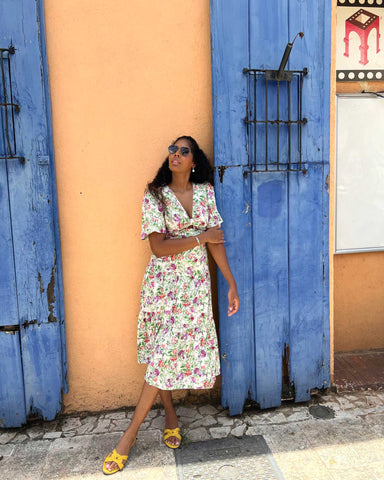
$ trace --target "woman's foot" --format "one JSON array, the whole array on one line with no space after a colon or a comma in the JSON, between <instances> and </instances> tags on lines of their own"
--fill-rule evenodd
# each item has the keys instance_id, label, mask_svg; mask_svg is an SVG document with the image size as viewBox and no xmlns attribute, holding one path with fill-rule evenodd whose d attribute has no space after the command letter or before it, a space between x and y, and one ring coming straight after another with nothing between
<instances>
[{"instance_id":1,"label":"woman's foot","mask_svg":"<svg viewBox=\"0 0 384 480\"><path fill-rule=\"evenodd\" d=\"M163 440L166 445L170 448L174 449L179 447L181 443L181 439L180 430L178 427L174 429L165 429L164 431Z\"/></svg>"},{"instance_id":2,"label":"woman's foot","mask_svg":"<svg viewBox=\"0 0 384 480\"><path fill-rule=\"evenodd\" d=\"M123 435L115 450L112 453L116 452L119 456L127 457L130 451L136 440L136 438L133 439L130 437ZM124 466L128 458L123 458L121 460L122 468L114 461L109 461L104 463L104 467L108 472L112 472L117 469L121 471Z\"/></svg>"},{"instance_id":3,"label":"woman's foot","mask_svg":"<svg viewBox=\"0 0 384 480\"><path fill-rule=\"evenodd\" d=\"M166 414L166 417L164 435L164 443L171 448L178 448L181 443L181 438L179 432L178 423L178 419L176 414L174 410ZM170 432L175 434L168 436Z\"/></svg>"}]
</instances>

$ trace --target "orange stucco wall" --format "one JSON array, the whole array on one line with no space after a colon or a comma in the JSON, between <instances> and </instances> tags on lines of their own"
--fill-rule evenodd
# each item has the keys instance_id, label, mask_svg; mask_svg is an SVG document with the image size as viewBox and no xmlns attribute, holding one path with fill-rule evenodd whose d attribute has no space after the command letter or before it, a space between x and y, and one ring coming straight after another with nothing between
<instances>
[{"instance_id":1,"label":"orange stucco wall","mask_svg":"<svg viewBox=\"0 0 384 480\"><path fill-rule=\"evenodd\" d=\"M384 348L384 252L372 252L343 255L336 255L334 260L335 272L335 351L343 351Z\"/></svg>"},{"instance_id":2,"label":"orange stucco wall","mask_svg":"<svg viewBox=\"0 0 384 480\"><path fill-rule=\"evenodd\" d=\"M200 0L109 1L101 0L45 0L48 57L53 113L53 124L63 263L70 392L65 397L65 411L110 409L135 404L142 385L145 368L136 364L136 328L141 280L150 253L147 242L140 242L141 201L146 182L152 178L165 157L168 144L179 134L189 134L195 137L208 155L212 156L209 2Z\"/></svg>"}]
</instances>

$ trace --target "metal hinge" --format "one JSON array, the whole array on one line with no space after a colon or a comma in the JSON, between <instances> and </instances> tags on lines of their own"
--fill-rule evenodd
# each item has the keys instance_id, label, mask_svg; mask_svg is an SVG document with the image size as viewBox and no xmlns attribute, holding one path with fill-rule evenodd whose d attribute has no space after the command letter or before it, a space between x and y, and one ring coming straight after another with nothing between
<instances>
[{"instance_id":1,"label":"metal hinge","mask_svg":"<svg viewBox=\"0 0 384 480\"><path fill-rule=\"evenodd\" d=\"M20 331L20 326L18 325L7 325L3 326L0 326L0 332L3 332L13 334Z\"/></svg>"},{"instance_id":2,"label":"metal hinge","mask_svg":"<svg viewBox=\"0 0 384 480\"><path fill-rule=\"evenodd\" d=\"M215 166L213 169L218 171L220 182L221 184L223 181L223 177L226 170L226 169L230 168L243 167L247 165L221 165L219 166Z\"/></svg>"}]
</instances>

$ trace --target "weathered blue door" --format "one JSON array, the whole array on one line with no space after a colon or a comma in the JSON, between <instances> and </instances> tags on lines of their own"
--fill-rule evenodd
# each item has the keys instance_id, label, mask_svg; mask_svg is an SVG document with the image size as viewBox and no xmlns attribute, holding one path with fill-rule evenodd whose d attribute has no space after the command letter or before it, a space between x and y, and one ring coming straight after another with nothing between
<instances>
[{"instance_id":1,"label":"weathered blue door","mask_svg":"<svg viewBox=\"0 0 384 480\"><path fill-rule=\"evenodd\" d=\"M238 283L241 305L239 314L230 318L226 316L226 286L221 276L218 277L222 379L222 404L230 409L231 415L240 413L247 398L255 401L263 408L279 406L282 398L294 398L296 402L309 400L311 389L329 386L328 198L327 185L329 170L330 29L331 21L331 1L291 0L211 0L214 147L216 172L215 188L219 206L223 214L229 260ZM286 46L298 32L303 32L305 37L296 39L286 69L294 73L280 76L276 74Z\"/></svg>"},{"instance_id":2,"label":"weathered blue door","mask_svg":"<svg viewBox=\"0 0 384 480\"><path fill-rule=\"evenodd\" d=\"M0 127L1 131L0 140L0 427L16 427L24 423L29 415L52 419L61 409L62 392L66 387L66 359L61 276L61 262L57 219L56 192L50 119L50 108L44 38L43 7L41 2L33 0L3 0L0 4Z\"/></svg>"}]
</instances>

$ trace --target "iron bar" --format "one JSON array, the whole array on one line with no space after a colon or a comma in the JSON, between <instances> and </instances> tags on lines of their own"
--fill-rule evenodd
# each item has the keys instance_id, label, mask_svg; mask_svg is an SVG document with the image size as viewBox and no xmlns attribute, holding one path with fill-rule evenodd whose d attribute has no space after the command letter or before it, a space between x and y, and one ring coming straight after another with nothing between
<instances>
[{"instance_id":1,"label":"iron bar","mask_svg":"<svg viewBox=\"0 0 384 480\"><path fill-rule=\"evenodd\" d=\"M4 64L4 51L5 50L1 49L0 54L1 72L2 86L3 100L5 105L7 105L8 104L7 99L7 91L5 79ZM8 147L10 154L11 156L12 154L12 148L10 143L8 127L8 107L6 106L4 110L5 128L5 137Z\"/></svg>"},{"instance_id":2,"label":"iron bar","mask_svg":"<svg viewBox=\"0 0 384 480\"><path fill-rule=\"evenodd\" d=\"M288 106L288 161L289 167L291 164L291 82L288 82L287 85Z\"/></svg>"},{"instance_id":3,"label":"iron bar","mask_svg":"<svg viewBox=\"0 0 384 480\"><path fill-rule=\"evenodd\" d=\"M279 161L279 149L280 145L279 142L280 128L280 124L277 120L277 150L276 154L277 162L277 168L278 172L280 170ZM280 115L279 105L280 103L280 82L281 81L277 80L277 119L279 119Z\"/></svg>"},{"instance_id":4,"label":"iron bar","mask_svg":"<svg viewBox=\"0 0 384 480\"><path fill-rule=\"evenodd\" d=\"M253 120L249 120L245 119L243 123L250 124L262 124L266 125L267 123L270 125L280 124L281 125L288 125L288 126L292 125L299 124L303 125L307 123L307 119L305 118L300 121L296 121L290 120L292 121L275 120L271 120L267 122L264 120L256 120L258 121Z\"/></svg>"},{"instance_id":5,"label":"iron bar","mask_svg":"<svg viewBox=\"0 0 384 480\"><path fill-rule=\"evenodd\" d=\"M259 123L264 124L268 123L272 125L275 124L287 124L285 125L294 124L303 124L307 123L307 120L306 119L298 120L290 120L292 121L284 120L270 120L267 122L264 120L249 120L245 119L244 122L247 123Z\"/></svg>"},{"instance_id":6,"label":"iron bar","mask_svg":"<svg viewBox=\"0 0 384 480\"><path fill-rule=\"evenodd\" d=\"M298 145L299 149L299 168L301 171L302 155L302 124L300 123L298 127L299 129L299 141ZM298 101L299 99L299 118L301 121L302 117L302 84L301 77L299 77L298 82L298 83L300 87L299 96Z\"/></svg>"},{"instance_id":7,"label":"iron bar","mask_svg":"<svg viewBox=\"0 0 384 480\"><path fill-rule=\"evenodd\" d=\"M266 69L250 69L244 68L243 71L244 74L255 74L260 73L264 74L270 72L275 72L277 71ZM285 73L298 74L307 74L306 69L302 69L304 70L290 70Z\"/></svg>"},{"instance_id":8,"label":"iron bar","mask_svg":"<svg viewBox=\"0 0 384 480\"><path fill-rule=\"evenodd\" d=\"M257 102L256 103L257 94L256 96L257 88L257 78L255 74L254 79L254 101L253 110L254 114L253 117L255 121L257 117L257 112L256 108ZM256 165L257 153L257 139L256 132L254 136L253 135L254 141L254 165Z\"/></svg>"},{"instance_id":9,"label":"iron bar","mask_svg":"<svg viewBox=\"0 0 384 480\"><path fill-rule=\"evenodd\" d=\"M266 98L265 102L266 106L266 129L265 142L266 146L265 163L265 170L268 171L268 81L266 78L266 93L265 98ZM255 135L256 133L256 127L255 130Z\"/></svg>"},{"instance_id":10,"label":"iron bar","mask_svg":"<svg viewBox=\"0 0 384 480\"><path fill-rule=\"evenodd\" d=\"M249 138L250 134L250 126L247 120L249 115L250 105L248 99L246 102L246 116L244 120L244 121L246 124L247 134L247 138ZM251 158L251 156L247 150L247 165L250 166Z\"/></svg>"},{"instance_id":11,"label":"iron bar","mask_svg":"<svg viewBox=\"0 0 384 480\"><path fill-rule=\"evenodd\" d=\"M0 91L3 97L1 100L0 107L4 113L3 122L3 130L4 152L0 156L0 160L19 160L23 165L25 162L25 158L17 155L16 134L14 113L20 113L20 106L14 102L12 86L12 77L11 64L9 55L13 55L15 52L15 48L11 46L8 48L0 48L0 66L1 84ZM5 62L8 62L8 68L5 67Z\"/></svg>"},{"instance_id":12,"label":"iron bar","mask_svg":"<svg viewBox=\"0 0 384 480\"><path fill-rule=\"evenodd\" d=\"M14 105L13 99L12 82L12 78L10 60L8 54L8 68L9 84L10 98L12 106L11 109L11 113L12 113L11 117L12 121L13 137L14 151L14 155L16 155L16 141L15 128L15 124L14 113L12 108ZM15 50L13 45L9 51L11 54L15 54ZM15 105L15 111L19 114L20 108L18 104L16 107Z\"/></svg>"},{"instance_id":13,"label":"iron bar","mask_svg":"<svg viewBox=\"0 0 384 480\"><path fill-rule=\"evenodd\" d=\"M19 112L20 110L20 108L18 104L10 103L0 103L0 108L1 106L8 107L10 106L15 108L15 111Z\"/></svg>"}]
</instances>

